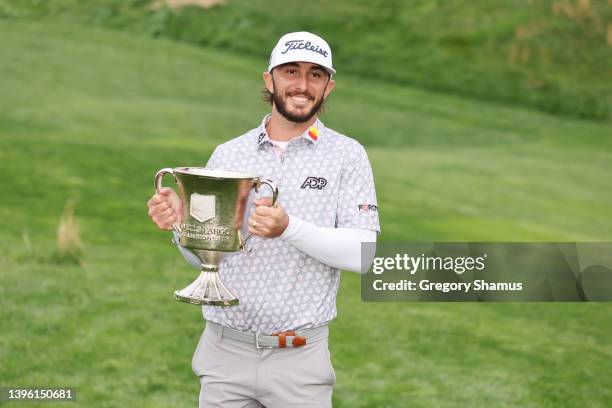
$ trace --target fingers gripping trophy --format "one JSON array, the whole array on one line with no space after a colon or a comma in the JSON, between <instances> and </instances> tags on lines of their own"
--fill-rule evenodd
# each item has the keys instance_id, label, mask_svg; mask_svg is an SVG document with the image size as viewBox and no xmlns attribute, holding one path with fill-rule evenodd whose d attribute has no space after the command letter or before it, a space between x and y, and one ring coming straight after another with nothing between
<instances>
[{"instance_id":1,"label":"fingers gripping trophy","mask_svg":"<svg viewBox=\"0 0 612 408\"><path fill-rule=\"evenodd\" d=\"M173 223L172 228L179 236L180 245L191 250L201 262L200 276L191 284L183 289L175 291L175 300L197 305L230 306L239 304L239 299L230 289L224 285L219 276L219 266L226 252L243 251L250 234L242 237L242 229L247 201L252 190L258 192L262 185L268 185L272 190L272 206L277 202L278 190L273 181L246 173L197 167L162 168L155 174L155 187L157 195L168 194L162 186L162 179L165 174L172 174L178 187L181 204L175 210L180 209L182 217L178 218L180 223Z\"/></svg>"}]
</instances>

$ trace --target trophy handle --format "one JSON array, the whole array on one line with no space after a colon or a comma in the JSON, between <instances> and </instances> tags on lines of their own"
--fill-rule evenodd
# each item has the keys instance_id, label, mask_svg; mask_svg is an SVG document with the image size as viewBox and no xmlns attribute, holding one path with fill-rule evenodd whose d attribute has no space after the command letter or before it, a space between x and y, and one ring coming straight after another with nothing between
<instances>
[{"instance_id":1,"label":"trophy handle","mask_svg":"<svg viewBox=\"0 0 612 408\"><path fill-rule=\"evenodd\" d=\"M273 194L272 197L272 206L276 206L278 195L278 188L272 180L268 179L258 179L253 186L256 192L258 192L261 184L267 184L271 189ZM244 249L248 240L252 237L253 233L248 233L246 237L242 241L241 245Z\"/></svg>"},{"instance_id":2,"label":"trophy handle","mask_svg":"<svg viewBox=\"0 0 612 408\"><path fill-rule=\"evenodd\" d=\"M173 174L173 169L171 168L164 168L160 170L155 174L155 186L156 194L157 192L158 194L162 187L162 179L165 174Z\"/></svg>"},{"instance_id":3,"label":"trophy handle","mask_svg":"<svg viewBox=\"0 0 612 408\"><path fill-rule=\"evenodd\" d=\"M162 187L162 180L164 175L167 174L174 174L172 168L164 168L160 170L155 174L155 180L154 184L156 193L159 193ZM174 231L176 231L180 236L181 232L181 228L175 223L173 223L172 226Z\"/></svg>"},{"instance_id":4,"label":"trophy handle","mask_svg":"<svg viewBox=\"0 0 612 408\"><path fill-rule=\"evenodd\" d=\"M261 184L265 184L269 186L271 189L273 193L272 200L272 206L275 206L278 196L278 188L274 182L272 180L268 179L261 179L256 182L253 187L254 187L256 192L258 192L261 185Z\"/></svg>"}]
</instances>

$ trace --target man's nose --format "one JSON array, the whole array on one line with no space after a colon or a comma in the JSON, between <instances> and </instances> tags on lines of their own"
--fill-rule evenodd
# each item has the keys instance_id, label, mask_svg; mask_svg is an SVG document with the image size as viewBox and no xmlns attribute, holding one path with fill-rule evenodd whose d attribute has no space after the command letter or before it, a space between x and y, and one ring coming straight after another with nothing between
<instances>
[{"instance_id":1,"label":"man's nose","mask_svg":"<svg viewBox=\"0 0 612 408\"><path fill-rule=\"evenodd\" d=\"M307 83L308 77L307 79L307 74L300 74L296 80L296 86L297 90L302 91L306 91L307 89Z\"/></svg>"}]
</instances>

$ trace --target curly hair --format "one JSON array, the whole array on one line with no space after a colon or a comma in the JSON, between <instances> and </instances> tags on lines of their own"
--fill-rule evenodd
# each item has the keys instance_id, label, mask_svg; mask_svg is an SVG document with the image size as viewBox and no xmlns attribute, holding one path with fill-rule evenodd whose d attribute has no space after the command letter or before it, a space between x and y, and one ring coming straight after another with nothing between
<instances>
[{"instance_id":1,"label":"curly hair","mask_svg":"<svg viewBox=\"0 0 612 408\"><path fill-rule=\"evenodd\" d=\"M267 103L271 105L273 104L273 94L264 86L261 91L262 95L262 100Z\"/></svg>"}]
</instances>

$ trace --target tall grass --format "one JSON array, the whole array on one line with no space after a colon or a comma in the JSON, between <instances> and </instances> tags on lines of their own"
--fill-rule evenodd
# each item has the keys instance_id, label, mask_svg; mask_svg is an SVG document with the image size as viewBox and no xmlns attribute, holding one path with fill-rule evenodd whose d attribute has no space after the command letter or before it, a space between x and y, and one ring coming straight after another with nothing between
<instances>
[{"instance_id":1,"label":"tall grass","mask_svg":"<svg viewBox=\"0 0 612 408\"><path fill-rule=\"evenodd\" d=\"M84 247L81 238L79 225L75 213L75 203L73 199L66 202L62 215L61 214L57 231L57 260L60 262L70 262L78 264L82 266L83 262L83 251Z\"/></svg>"}]
</instances>

